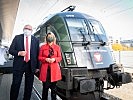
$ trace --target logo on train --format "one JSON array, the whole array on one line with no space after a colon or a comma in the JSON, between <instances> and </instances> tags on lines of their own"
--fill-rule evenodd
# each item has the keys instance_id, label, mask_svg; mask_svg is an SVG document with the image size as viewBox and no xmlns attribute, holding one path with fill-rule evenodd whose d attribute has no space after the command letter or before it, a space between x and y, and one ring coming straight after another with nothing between
<instances>
[{"instance_id":1,"label":"logo on train","mask_svg":"<svg viewBox=\"0 0 133 100\"><path fill-rule=\"evenodd\" d=\"M95 52L97 53L94 53L94 60L97 62L101 62L102 60L102 56L99 52Z\"/></svg>"}]
</instances>

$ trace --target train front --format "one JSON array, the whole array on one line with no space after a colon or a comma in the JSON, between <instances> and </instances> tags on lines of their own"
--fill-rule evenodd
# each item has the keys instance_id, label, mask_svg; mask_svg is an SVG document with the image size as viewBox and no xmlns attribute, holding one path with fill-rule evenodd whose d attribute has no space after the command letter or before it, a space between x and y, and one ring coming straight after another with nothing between
<instances>
[{"instance_id":1,"label":"train front","mask_svg":"<svg viewBox=\"0 0 133 100\"><path fill-rule=\"evenodd\" d=\"M131 82L131 78L130 74L122 72L119 68L114 62L112 55L112 51L111 51L109 46L107 37L103 27L102 27L101 23L92 17L84 14L74 13L68 12L70 13L65 13L64 18L65 25L67 38L65 38L65 34L63 37L63 32L65 33L65 31L63 31L62 32L63 39L61 36L59 43L61 46L63 54L63 62L61 63L62 67L62 74L63 78L57 85L59 94L64 97L67 98L74 97L82 94L90 95L94 94L96 98L97 98L95 94L96 93L100 94L98 96L103 93L104 88L109 89L116 87L114 86L119 86L123 84L123 83L127 83ZM104 82L106 81L109 85L106 84L106 88Z\"/></svg>"}]
</instances>

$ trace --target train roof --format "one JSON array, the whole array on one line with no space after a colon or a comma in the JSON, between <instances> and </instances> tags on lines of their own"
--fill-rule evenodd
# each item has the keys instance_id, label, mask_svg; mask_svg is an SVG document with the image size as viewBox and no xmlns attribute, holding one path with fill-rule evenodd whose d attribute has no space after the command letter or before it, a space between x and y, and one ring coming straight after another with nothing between
<instances>
[{"instance_id":1,"label":"train roof","mask_svg":"<svg viewBox=\"0 0 133 100\"><path fill-rule=\"evenodd\" d=\"M72 17L70 16L77 17L90 19L94 19L95 18L91 16L83 13L77 12L70 11L66 12L62 12L55 14L63 17Z\"/></svg>"},{"instance_id":2,"label":"train roof","mask_svg":"<svg viewBox=\"0 0 133 100\"><path fill-rule=\"evenodd\" d=\"M92 19L97 20L95 18L89 15L84 13L71 11L66 11L68 12L61 12L53 14L48 15L50 16L45 17L43 21L40 26L41 26L50 19L55 16L66 17L74 17L79 18Z\"/></svg>"}]
</instances>

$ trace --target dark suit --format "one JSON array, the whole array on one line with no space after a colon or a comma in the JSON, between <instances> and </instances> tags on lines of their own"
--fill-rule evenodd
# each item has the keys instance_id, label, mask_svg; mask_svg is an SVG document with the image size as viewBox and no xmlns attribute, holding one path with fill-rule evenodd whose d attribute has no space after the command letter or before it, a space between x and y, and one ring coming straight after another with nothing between
<instances>
[{"instance_id":1,"label":"dark suit","mask_svg":"<svg viewBox=\"0 0 133 100\"><path fill-rule=\"evenodd\" d=\"M35 70L39 68L38 56L39 50L39 41L33 36L31 36L31 40L30 55L30 60L27 64L24 60L24 57L22 56L18 56L18 52L21 51L25 51L24 48L24 34L19 35L15 36L9 49L9 53L14 56L13 67L13 81L11 87L10 96L10 100L17 100L20 86L23 74L25 73L25 87L24 96L24 100L30 100L31 94L34 78L34 74Z\"/></svg>"}]
</instances>

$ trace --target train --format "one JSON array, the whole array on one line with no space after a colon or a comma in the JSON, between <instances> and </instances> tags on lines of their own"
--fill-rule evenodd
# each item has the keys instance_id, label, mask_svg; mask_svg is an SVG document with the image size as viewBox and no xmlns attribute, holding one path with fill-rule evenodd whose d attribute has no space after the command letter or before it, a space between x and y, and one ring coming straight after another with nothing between
<instances>
[{"instance_id":1,"label":"train","mask_svg":"<svg viewBox=\"0 0 133 100\"><path fill-rule=\"evenodd\" d=\"M121 66L118 65L120 64L116 64L113 58L112 51L110 48L109 42L106 31L105 30L102 25L98 20L91 16L90 15L79 12L75 12L74 10L75 6L69 6L69 7L62 11L58 13L50 15L44 19L44 20L38 27L34 35L40 40L40 44L44 43L44 39L46 35L48 32L52 32L55 34L56 38L56 42L61 48L62 57L62 61L59 63L60 65L61 70L62 74L62 80L60 80L57 84L57 94L64 100L80 100L84 98L84 96L88 96L91 100L96 100L101 99L105 89L112 89L115 87L119 87L123 84L129 83L133 81L130 74L122 71Z\"/></svg>"}]
</instances>

